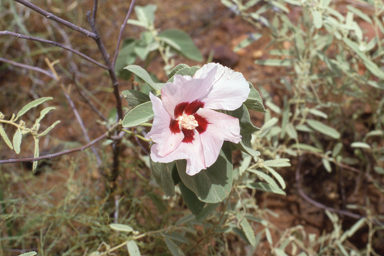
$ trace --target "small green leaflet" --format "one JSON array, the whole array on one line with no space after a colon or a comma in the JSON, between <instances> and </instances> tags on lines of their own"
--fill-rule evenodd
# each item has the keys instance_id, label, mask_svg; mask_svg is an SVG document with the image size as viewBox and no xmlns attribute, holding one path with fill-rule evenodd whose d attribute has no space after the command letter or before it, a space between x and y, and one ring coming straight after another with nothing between
<instances>
[{"instance_id":1,"label":"small green leaflet","mask_svg":"<svg viewBox=\"0 0 384 256\"><path fill-rule=\"evenodd\" d=\"M0 134L3 139L10 149L11 148L13 151L13 146L10 140L4 130L2 125L0 125Z\"/></svg>"},{"instance_id":2,"label":"small green leaflet","mask_svg":"<svg viewBox=\"0 0 384 256\"><path fill-rule=\"evenodd\" d=\"M110 224L109 226L114 230L122 232L127 232L129 233L134 231L132 227L128 225L120 224Z\"/></svg>"},{"instance_id":3,"label":"small green leaflet","mask_svg":"<svg viewBox=\"0 0 384 256\"><path fill-rule=\"evenodd\" d=\"M130 256L140 256L141 254L139 248L137 244L134 240L131 240L127 242L127 249L129 253Z\"/></svg>"},{"instance_id":4,"label":"small green leaflet","mask_svg":"<svg viewBox=\"0 0 384 256\"><path fill-rule=\"evenodd\" d=\"M183 256L185 255L182 250L178 247L176 243L175 243L170 239L167 237L164 238L166 244L168 248L172 254L174 256Z\"/></svg>"},{"instance_id":5,"label":"small green leaflet","mask_svg":"<svg viewBox=\"0 0 384 256\"><path fill-rule=\"evenodd\" d=\"M33 101L24 106L17 114L15 121L20 117L23 115L32 108L37 106L49 100L51 100L54 98L50 97L44 97Z\"/></svg>"},{"instance_id":6,"label":"small green leaflet","mask_svg":"<svg viewBox=\"0 0 384 256\"><path fill-rule=\"evenodd\" d=\"M307 124L312 128L317 131L331 137L335 139L339 139L340 138L340 134L337 130L322 123L318 121L314 120L306 120Z\"/></svg>"},{"instance_id":7,"label":"small green leaflet","mask_svg":"<svg viewBox=\"0 0 384 256\"><path fill-rule=\"evenodd\" d=\"M20 152L20 148L22 139L22 134L20 130L17 130L14 135L13 138L13 146L16 153L17 154L21 153Z\"/></svg>"}]
</instances>

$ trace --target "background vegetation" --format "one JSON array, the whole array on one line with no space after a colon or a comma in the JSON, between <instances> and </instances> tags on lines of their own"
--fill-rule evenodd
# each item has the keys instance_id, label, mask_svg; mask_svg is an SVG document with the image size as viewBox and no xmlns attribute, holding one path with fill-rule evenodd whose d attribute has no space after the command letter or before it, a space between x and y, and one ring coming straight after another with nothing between
<instances>
[{"instance_id":1,"label":"background vegetation","mask_svg":"<svg viewBox=\"0 0 384 256\"><path fill-rule=\"evenodd\" d=\"M122 68L134 63L145 68L155 82L166 82L169 71L177 64L201 65L212 60L220 62L244 74L260 93L265 106L265 114L251 111L251 121L262 130L249 134L251 148L260 152L258 157L234 152L234 183L229 197L220 204L188 205L187 197L181 197L182 187L176 186L176 195L170 197L157 184L149 168L148 144L137 137L147 130L145 126L130 128L127 135L122 137L119 172L115 177L112 140L104 140L81 152L41 161L35 172L30 162L0 165L0 209L1 255L16 255L34 250L40 255L127 255L158 255L383 255L384 190L383 107L383 63L384 5L382 1L301 1L297 0L273 1L170 1L159 1L138 1L135 5L146 6L140 19L139 9L132 13L131 20L145 19L148 26L139 26L130 21L123 34L123 40L116 66L121 91L132 89L148 93L147 84ZM62 48L16 37L3 33L0 37L1 58L47 70L48 75L3 62L0 68L0 107L3 120L9 120L31 101L45 97L53 97L19 117L31 131L23 136L20 156L17 147L12 152L5 141L0 143L1 160L34 156L37 138L41 156L80 147L101 136L116 122L115 97L108 73L96 65ZM0 0L0 22L2 30L62 43L102 63L102 58L95 41L42 16L12 0ZM100 1L96 24L108 53L113 57L119 32L131 2L113 1ZM71 1L39 0L32 3L89 31L86 12L93 9L93 1ZM164 39L171 29L179 29L189 35L202 54L195 50L188 52ZM14 126L1 122L13 148L19 144ZM58 120L62 121L46 134L34 133L39 122L39 132L44 131ZM53 106L57 109L52 109L38 122L41 110ZM75 111L81 116L86 134L77 121ZM124 112L133 106L123 100Z\"/></svg>"}]
</instances>

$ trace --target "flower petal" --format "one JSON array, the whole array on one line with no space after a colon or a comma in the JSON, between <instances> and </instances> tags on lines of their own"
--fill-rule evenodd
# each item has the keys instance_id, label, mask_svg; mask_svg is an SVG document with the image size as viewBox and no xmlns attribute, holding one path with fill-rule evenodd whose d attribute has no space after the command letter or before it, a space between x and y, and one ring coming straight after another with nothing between
<instances>
[{"instance_id":1,"label":"flower petal","mask_svg":"<svg viewBox=\"0 0 384 256\"><path fill-rule=\"evenodd\" d=\"M174 120L176 118L174 114L174 111L177 105L181 103L190 103L194 101L202 98L206 98L212 89L212 85L214 81L215 77L216 68L214 66L204 77L200 78L194 78L187 76L175 75L173 82L166 83L163 87L161 91L161 97L165 108Z\"/></svg>"},{"instance_id":2,"label":"flower petal","mask_svg":"<svg viewBox=\"0 0 384 256\"><path fill-rule=\"evenodd\" d=\"M235 143L241 142L240 127L238 119L222 113L208 109L204 108L198 110L196 113L206 119L208 123L206 131L200 134L201 140L202 145L204 154L205 164L208 167L215 163L218 157L224 141L229 141Z\"/></svg>"},{"instance_id":3,"label":"flower petal","mask_svg":"<svg viewBox=\"0 0 384 256\"><path fill-rule=\"evenodd\" d=\"M157 151L159 156L164 156L175 150L179 146L181 142L184 138L184 134L181 131L177 133L173 133L170 128L171 118L167 111L165 109L161 100L157 97L150 93L149 95L152 103L152 107L155 115L152 127L150 131L146 136L146 138L151 138L156 144Z\"/></svg>"},{"instance_id":4,"label":"flower petal","mask_svg":"<svg viewBox=\"0 0 384 256\"><path fill-rule=\"evenodd\" d=\"M192 176L198 173L203 169L207 168L205 164L202 146L199 133L195 130L194 139L191 143L181 143L177 149L165 156L159 156L158 144L154 144L151 149L151 159L155 162L167 163L172 162L175 160L187 159L187 164L186 173Z\"/></svg>"},{"instance_id":5,"label":"flower petal","mask_svg":"<svg viewBox=\"0 0 384 256\"><path fill-rule=\"evenodd\" d=\"M194 78L202 78L206 77L211 76L211 71L217 68L213 85L212 89L209 93L206 98L201 100L205 103L205 108L213 109L228 110L234 110L240 107L247 98L250 92L249 84L245 79L241 73L233 71L232 69L228 68L216 63L210 63L205 65L195 73Z\"/></svg>"}]
</instances>

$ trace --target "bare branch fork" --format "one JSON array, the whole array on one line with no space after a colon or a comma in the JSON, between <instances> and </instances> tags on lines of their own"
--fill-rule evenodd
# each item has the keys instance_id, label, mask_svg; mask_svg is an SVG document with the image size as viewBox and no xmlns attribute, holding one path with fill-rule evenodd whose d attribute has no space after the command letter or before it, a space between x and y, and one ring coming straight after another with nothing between
<instances>
[{"instance_id":1,"label":"bare branch fork","mask_svg":"<svg viewBox=\"0 0 384 256\"><path fill-rule=\"evenodd\" d=\"M122 35L135 3L135 0L132 1L124 21L121 27L116 47L113 61L111 63L109 54L108 54L95 25L95 21L97 16L98 0L94 0L94 3L92 11L92 17L90 11L87 12L87 18L92 30L92 32L78 26L70 22L56 16L40 8L25 0L13 0L39 13L47 18L55 21L74 30L94 39L106 64L106 66L81 53L69 47L67 47L56 42L23 35L7 31L0 31L0 35L8 35L29 40L32 40L57 46L72 52L97 65L107 70L108 70L111 80L113 88L113 93L116 99L116 105L118 117L119 120L123 119L123 113L118 80L114 68L119 51ZM13 159L5 160L0 160L0 164L39 160L46 159L71 153L84 149L91 146L107 136L106 133L95 140L91 142L84 146L76 149L68 150L59 153L43 156L36 158ZM113 150L113 165L112 172L109 179L113 181L116 179L118 173L120 149L120 140L115 140L112 146ZM17 63L6 59L0 58L1 61L17 66L34 70L45 74L57 80L57 78L49 72L46 71L39 68ZM118 135L119 131L115 130L115 137Z\"/></svg>"}]
</instances>

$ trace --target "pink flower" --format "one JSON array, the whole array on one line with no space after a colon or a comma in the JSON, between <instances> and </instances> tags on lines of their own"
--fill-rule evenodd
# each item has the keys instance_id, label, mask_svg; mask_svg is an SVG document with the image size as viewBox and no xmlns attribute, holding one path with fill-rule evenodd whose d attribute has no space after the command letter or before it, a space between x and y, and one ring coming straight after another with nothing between
<instances>
[{"instance_id":1,"label":"pink flower","mask_svg":"<svg viewBox=\"0 0 384 256\"><path fill-rule=\"evenodd\" d=\"M187 76L175 75L173 82L166 83L161 91L161 100L157 97L150 93L150 98L152 102L152 107L155 115L152 128L146 137L151 139L155 143L151 148L151 157L154 162L168 163L181 159L187 159L186 173L192 176L212 165L217 159L224 141L236 143L241 142L240 128L238 119L214 110L234 110L240 107L247 98L250 91L249 85L241 74L219 64L209 63L197 71L193 77Z\"/></svg>"}]
</instances>

